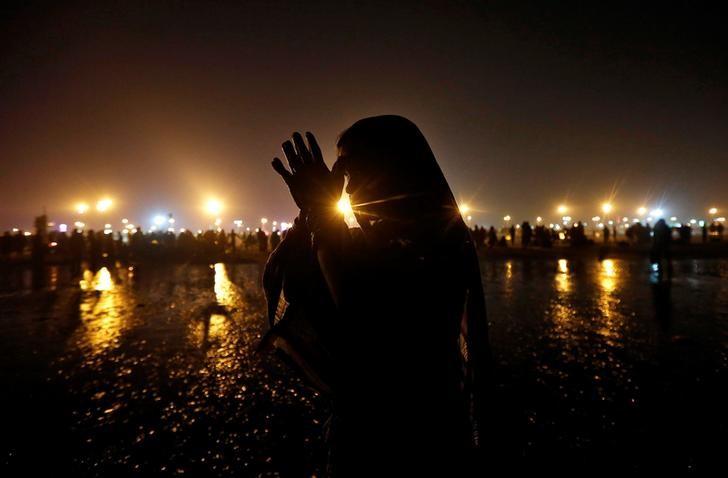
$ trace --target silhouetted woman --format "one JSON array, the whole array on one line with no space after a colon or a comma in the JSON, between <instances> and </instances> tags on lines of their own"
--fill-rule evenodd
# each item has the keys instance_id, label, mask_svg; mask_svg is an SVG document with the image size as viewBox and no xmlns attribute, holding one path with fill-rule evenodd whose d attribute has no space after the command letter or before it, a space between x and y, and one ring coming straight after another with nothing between
<instances>
[{"instance_id":1,"label":"silhouetted woman","mask_svg":"<svg viewBox=\"0 0 728 478\"><path fill-rule=\"evenodd\" d=\"M400 116L382 116L362 119L341 134L338 144L338 158L330 172L313 135L307 132L307 144L298 132L282 145L290 170L276 157L272 166L283 177L301 211L295 225L269 260L264 278L273 328L266 339L289 353L321 392L331 397L333 414L330 426L330 464L336 476L381 476L447 469L450 477L463 475L470 452L477 447L479 418L482 414L490 362L483 288L475 248L451 191L424 136L412 122ZM336 205L346 178L346 187L359 228L348 229ZM282 319L276 314L281 288L288 307Z\"/></svg>"}]
</instances>

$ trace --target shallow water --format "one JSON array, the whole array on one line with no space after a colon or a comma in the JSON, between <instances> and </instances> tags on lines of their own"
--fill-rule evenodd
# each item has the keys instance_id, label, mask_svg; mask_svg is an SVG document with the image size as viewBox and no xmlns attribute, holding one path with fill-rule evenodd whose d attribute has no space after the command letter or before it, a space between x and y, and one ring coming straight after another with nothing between
<instances>
[{"instance_id":1,"label":"shallow water","mask_svg":"<svg viewBox=\"0 0 728 478\"><path fill-rule=\"evenodd\" d=\"M0 414L3 421L2 462L7 467L51 466L90 475L137 472L223 476L253 476L320 471L325 458L321 435L327 405L274 356L258 356L253 352L265 325L259 265L217 264L209 267L196 265L124 267L114 264L74 279L67 268L49 268L43 288L34 288L29 270L7 269L0 276L0 376L4 386ZM499 260L482 262L491 326L491 341L497 366L496 418L483 435L493 438L484 461L522 470L653 470L657 468L701 471L717 464L726 444L725 384L728 357L728 261L689 260L675 263L673 278L658 280L645 260Z\"/></svg>"}]
</instances>

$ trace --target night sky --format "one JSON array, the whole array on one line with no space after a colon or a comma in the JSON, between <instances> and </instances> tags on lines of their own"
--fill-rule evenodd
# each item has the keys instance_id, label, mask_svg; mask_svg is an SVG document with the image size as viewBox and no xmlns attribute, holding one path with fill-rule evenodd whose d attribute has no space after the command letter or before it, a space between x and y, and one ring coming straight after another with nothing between
<instances>
[{"instance_id":1,"label":"night sky","mask_svg":"<svg viewBox=\"0 0 728 478\"><path fill-rule=\"evenodd\" d=\"M105 194L115 200L115 208L103 220L117 224L123 216L148 228L153 214L173 212L179 225L197 228L209 223L200 207L210 195L224 200L226 225L238 217L255 224L260 217L291 220L296 211L284 185L269 163L293 130L314 131L331 165L337 135L360 117L398 113L416 122L428 139L456 196L478 210L472 219L479 224L500 223L506 213L517 219L554 218L557 204L569 203L573 217L588 218L599 213L599 204L612 196L616 214L634 216L637 206L659 207L680 218L705 217L710 206L728 209L728 44L724 16L695 2L603 2L586 7L586 2L456 2L289 2L116 2L1 3L0 15L0 229L28 226L45 205L51 220L71 223L76 217L71 208L79 199L92 203Z\"/></svg>"}]
</instances>

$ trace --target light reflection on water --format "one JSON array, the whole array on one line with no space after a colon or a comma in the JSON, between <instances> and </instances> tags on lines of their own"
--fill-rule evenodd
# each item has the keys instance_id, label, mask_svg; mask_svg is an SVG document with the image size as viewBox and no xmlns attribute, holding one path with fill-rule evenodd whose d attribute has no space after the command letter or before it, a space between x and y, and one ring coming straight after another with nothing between
<instances>
[{"instance_id":1,"label":"light reflection on water","mask_svg":"<svg viewBox=\"0 0 728 478\"><path fill-rule=\"evenodd\" d=\"M79 313L82 325L78 346L93 354L98 354L118 345L128 318L121 310L125 299L123 290L116 289L111 273L107 267L103 267L94 274L91 270L85 270L79 284L82 294L81 301L79 305Z\"/></svg>"},{"instance_id":2,"label":"light reflection on water","mask_svg":"<svg viewBox=\"0 0 728 478\"><path fill-rule=\"evenodd\" d=\"M36 296L0 298L3 315L1 342L5 350L41 350L57 336L63 345L49 375L58 382L64 394L52 400L69 408L58 416L73 417L73 439L85 447L71 450L73 465L89 474L120 471L228 476L255 476L279 472L285 460L275 453L294 422L304 439L306 457L320 453L321 425L326 405L273 357L257 357L253 352L265 325L259 266L216 264L126 268L111 265L72 279L60 269L47 305ZM668 377L652 387L660 403L668 398L661 391L683 374L686 383L699 383L719 401L721 395L704 384L728 368L728 359L720 342L728 329L728 261L717 267L705 261L691 261L677 267L674 282L655 288L650 283L650 263L617 259L595 260L571 257L558 260L521 261L485 261L483 267L493 349L500 368L499 385L509 392L508 405L515 411L519 456L533 457L534 450L551 450L581 459L580 450L596 450L598 439L622 426L618 440L610 441L603 456L628 456L626 452L644 437L645 423L633 421L636 413L645 416L646 391L654 377ZM683 358L697 349L701 355L700 368ZM49 332L52 324L66 324L56 336ZM27 353L23 360L39 360L40 355ZM660 374L672 362L680 367ZM691 407L669 407L671 414ZM23 371L23 363L8 366ZM678 444L680 437L665 435Z\"/></svg>"}]
</instances>

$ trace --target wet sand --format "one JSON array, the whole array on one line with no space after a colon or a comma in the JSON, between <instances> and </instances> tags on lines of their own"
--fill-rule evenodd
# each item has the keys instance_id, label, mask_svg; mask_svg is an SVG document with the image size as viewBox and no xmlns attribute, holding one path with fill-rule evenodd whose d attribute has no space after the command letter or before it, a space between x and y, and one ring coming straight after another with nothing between
<instances>
[{"instance_id":1,"label":"wet sand","mask_svg":"<svg viewBox=\"0 0 728 478\"><path fill-rule=\"evenodd\" d=\"M80 280L62 266L49 268L45 287L33 290L27 269L16 267L3 269L0 279L0 378L2 382L2 467L16 472L42 468L88 476L137 473L219 476L270 476L319 472L325 460L322 431L328 405L307 387L277 358L252 353L265 326L260 264L217 264L211 267L198 265L114 266L88 273ZM494 420L483 435L493 438L480 462L511 471L707 471L721 462L726 445L726 384L728 358L728 260L676 260L672 281L659 281L643 258L494 259L482 261L497 370Z\"/></svg>"}]
</instances>

